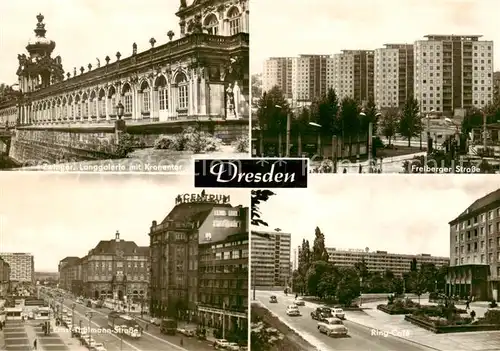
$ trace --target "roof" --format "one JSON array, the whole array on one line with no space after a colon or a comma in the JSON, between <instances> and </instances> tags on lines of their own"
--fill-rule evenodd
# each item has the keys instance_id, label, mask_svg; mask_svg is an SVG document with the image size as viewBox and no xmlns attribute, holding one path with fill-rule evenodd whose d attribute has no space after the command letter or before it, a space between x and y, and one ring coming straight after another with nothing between
<instances>
[{"instance_id":1,"label":"roof","mask_svg":"<svg viewBox=\"0 0 500 351\"><path fill-rule=\"evenodd\" d=\"M67 263L74 262L80 260L80 258L75 256L70 256L66 257L59 262L62 263L69 262Z\"/></svg>"},{"instance_id":2,"label":"roof","mask_svg":"<svg viewBox=\"0 0 500 351\"><path fill-rule=\"evenodd\" d=\"M135 242L122 240L117 241L113 239L114 240L109 240L105 241L103 240L98 243L95 248L91 250L89 254L114 254L117 250L119 244L119 248L123 253L125 255L149 255L149 248L145 251L144 247L139 247Z\"/></svg>"},{"instance_id":3,"label":"roof","mask_svg":"<svg viewBox=\"0 0 500 351\"><path fill-rule=\"evenodd\" d=\"M161 223L162 225L171 221L192 221L194 222L199 221L201 222L205 220L211 211L214 207L226 207L230 208L233 207L229 204L221 204L202 202L193 202L189 203L183 203L176 205L164 219Z\"/></svg>"},{"instance_id":4,"label":"roof","mask_svg":"<svg viewBox=\"0 0 500 351\"><path fill-rule=\"evenodd\" d=\"M470 217L474 214L478 212L489 205L494 204L492 203L500 202L500 189L496 189L498 190L492 192L481 198L477 200L473 203L463 212L456 218L449 222L450 225L457 221L465 217Z\"/></svg>"}]
</instances>

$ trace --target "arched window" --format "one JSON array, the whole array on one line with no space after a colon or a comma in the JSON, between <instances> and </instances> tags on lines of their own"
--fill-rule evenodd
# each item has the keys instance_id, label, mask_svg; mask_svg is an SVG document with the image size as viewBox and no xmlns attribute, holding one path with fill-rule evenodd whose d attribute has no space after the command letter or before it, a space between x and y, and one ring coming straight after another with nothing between
<instances>
[{"instance_id":1,"label":"arched window","mask_svg":"<svg viewBox=\"0 0 500 351\"><path fill-rule=\"evenodd\" d=\"M184 73L181 73L176 76L175 84L176 83L178 87L178 107L179 109L184 110L188 108L188 104L189 100L188 95L188 82L186 77Z\"/></svg>"},{"instance_id":2,"label":"arched window","mask_svg":"<svg viewBox=\"0 0 500 351\"><path fill-rule=\"evenodd\" d=\"M74 117L74 107L73 98L74 97L70 96L68 102L68 112L69 118L71 121Z\"/></svg>"},{"instance_id":3,"label":"arched window","mask_svg":"<svg viewBox=\"0 0 500 351\"><path fill-rule=\"evenodd\" d=\"M92 117L96 117L97 113L97 105L96 92L94 91L92 91L90 95L90 116Z\"/></svg>"},{"instance_id":4,"label":"arched window","mask_svg":"<svg viewBox=\"0 0 500 351\"><path fill-rule=\"evenodd\" d=\"M67 103L66 97L64 97L62 101L61 113L63 120L67 120L68 116L68 112Z\"/></svg>"},{"instance_id":5,"label":"arched window","mask_svg":"<svg viewBox=\"0 0 500 351\"><path fill-rule=\"evenodd\" d=\"M84 119L87 119L89 114L88 94L84 93L82 99L82 113L81 117Z\"/></svg>"},{"instance_id":6,"label":"arched window","mask_svg":"<svg viewBox=\"0 0 500 351\"><path fill-rule=\"evenodd\" d=\"M144 115L150 112L151 93L149 85L147 81L143 81L140 87L140 89L142 94L141 105L141 111Z\"/></svg>"},{"instance_id":7,"label":"arched window","mask_svg":"<svg viewBox=\"0 0 500 351\"><path fill-rule=\"evenodd\" d=\"M122 90L122 94L124 99L124 114L127 115L131 115L133 110L132 93L130 85L128 83L123 86Z\"/></svg>"},{"instance_id":8,"label":"arched window","mask_svg":"<svg viewBox=\"0 0 500 351\"><path fill-rule=\"evenodd\" d=\"M99 116L101 117L105 117L106 115L106 94L104 90L104 89L101 88L100 92L99 90L98 101L98 108Z\"/></svg>"},{"instance_id":9,"label":"arched window","mask_svg":"<svg viewBox=\"0 0 500 351\"><path fill-rule=\"evenodd\" d=\"M218 33L218 27L219 23L217 18L214 14L210 14L205 18L204 25L206 29L208 34L213 35L217 35Z\"/></svg>"},{"instance_id":10,"label":"arched window","mask_svg":"<svg viewBox=\"0 0 500 351\"><path fill-rule=\"evenodd\" d=\"M236 7L234 7L229 10L228 14L229 26L229 35L234 35L241 32L241 15L239 11Z\"/></svg>"},{"instance_id":11,"label":"arched window","mask_svg":"<svg viewBox=\"0 0 500 351\"><path fill-rule=\"evenodd\" d=\"M82 116L82 111L81 100L79 95L78 94L75 98L75 119L80 119Z\"/></svg>"},{"instance_id":12,"label":"arched window","mask_svg":"<svg viewBox=\"0 0 500 351\"><path fill-rule=\"evenodd\" d=\"M114 86L111 86L108 91L108 107L109 115L111 116L115 116L117 115L116 106L118 102L117 99L116 88L115 90Z\"/></svg>"},{"instance_id":13,"label":"arched window","mask_svg":"<svg viewBox=\"0 0 500 351\"><path fill-rule=\"evenodd\" d=\"M169 106L168 101L168 95L167 82L164 76L162 75L157 78L155 84L156 89L157 88L158 92L159 110L162 111L168 110Z\"/></svg>"}]
</instances>

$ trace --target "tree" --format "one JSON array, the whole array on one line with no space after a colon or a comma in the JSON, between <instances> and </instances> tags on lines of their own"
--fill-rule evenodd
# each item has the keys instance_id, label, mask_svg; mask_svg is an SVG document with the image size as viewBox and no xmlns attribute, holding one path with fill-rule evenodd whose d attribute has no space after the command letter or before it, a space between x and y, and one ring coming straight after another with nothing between
<instances>
[{"instance_id":1,"label":"tree","mask_svg":"<svg viewBox=\"0 0 500 351\"><path fill-rule=\"evenodd\" d=\"M363 279L365 279L369 277L369 273L366 262L364 257L362 257L361 261L356 262L354 265L354 267L358 273L359 277Z\"/></svg>"},{"instance_id":2,"label":"tree","mask_svg":"<svg viewBox=\"0 0 500 351\"><path fill-rule=\"evenodd\" d=\"M333 135L338 135L340 131L340 126L338 121L339 101L336 93L334 89L330 88L326 94L320 99L318 108L318 112L316 117L316 121L321 127L320 133L324 137L330 137Z\"/></svg>"},{"instance_id":3,"label":"tree","mask_svg":"<svg viewBox=\"0 0 500 351\"><path fill-rule=\"evenodd\" d=\"M315 237L313 245L312 256L312 260L313 262L320 261L328 262L329 256L325 246L325 237L323 233L321 231L319 227L316 227L315 232Z\"/></svg>"},{"instance_id":4,"label":"tree","mask_svg":"<svg viewBox=\"0 0 500 351\"><path fill-rule=\"evenodd\" d=\"M412 291L418 296L419 302L420 304L420 298L423 293L426 292L426 287L428 283L425 276L423 270L418 270L420 271L413 271L409 273L408 279L411 292Z\"/></svg>"},{"instance_id":5,"label":"tree","mask_svg":"<svg viewBox=\"0 0 500 351\"><path fill-rule=\"evenodd\" d=\"M358 136L360 130L359 105L353 98L347 97L341 101L340 122L342 127L343 133L343 137L349 139L349 155L352 155L352 148L353 138Z\"/></svg>"},{"instance_id":6,"label":"tree","mask_svg":"<svg viewBox=\"0 0 500 351\"><path fill-rule=\"evenodd\" d=\"M320 285L320 282L328 275L332 274L332 265L325 261L315 261L310 266L306 276L306 282L308 293L314 296L322 298L328 296L328 289L325 289L325 285Z\"/></svg>"},{"instance_id":7,"label":"tree","mask_svg":"<svg viewBox=\"0 0 500 351\"><path fill-rule=\"evenodd\" d=\"M251 190L251 224L257 226L268 226L268 223L261 219L260 204L264 202L268 201L269 197L275 195L275 193L269 190Z\"/></svg>"},{"instance_id":8,"label":"tree","mask_svg":"<svg viewBox=\"0 0 500 351\"><path fill-rule=\"evenodd\" d=\"M302 293L304 293L307 291L306 276L308 271L311 264L311 253L309 241L304 239L303 240L299 254L298 261L298 276L300 277L302 284L301 284L303 288Z\"/></svg>"},{"instance_id":9,"label":"tree","mask_svg":"<svg viewBox=\"0 0 500 351\"><path fill-rule=\"evenodd\" d=\"M311 111L305 107L301 109L301 110L297 118L293 119L292 129L297 136L298 150L297 150L299 158L302 155L302 143L303 145L302 138L303 134L307 131L309 123L311 119Z\"/></svg>"},{"instance_id":10,"label":"tree","mask_svg":"<svg viewBox=\"0 0 500 351\"><path fill-rule=\"evenodd\" d=\"M258 103L257 116L259 126L261 129L262 137L271 138L274 140L277 136L281 137L286 131L287 114L290 112L288 104L281 90L276 86L266 92L264 92Z\"/></svg>"},{"instance_id":11,"label":"tree","mask_svg":"<svg viewBox=\"0 0 500 351\"><path fill-rule=\"evenodd\" d=\"M397 108L391 107L384 114L380 124L381 132L388 140L390 146L393 137L394 137L398 129L399 121L399 112Z\"/></svg>"},{"instance_id":12,"label":"tree","mask_svg":"<svg viewBox=\"0 0 500 351\"><path fill-rule=\"evenodd\" d=\"M410 271L413 272L417 271L417 262L416 258L413 258L410 264Z\"/></svg>"},{"instance_id":13,"label":"tree","mask_svg":"<svg viewBox=\"0 0 500 351\"><path fill-rule=\"evenodd\" d=\"M261 97L262 95L262 82L261 75L257 74L253 75L252 76L252 85L251 89L252 93L252 97Z\"/></svg>"},{"instance_id":14,"label":"tree","mask_svg":"<svg viewBox=\"0 0 500 351\"><path fill-rule=\"evenodd\" d=\"M411 97L406 101L401 118L399 122L399 126L398 130L400 134L408 140L408 146L411 147L411 138L419 135L422 129L422 125L418 102L414 97Z\"/></svg>"},{"instance_id":15,"label":"tree","mask_svg":"<svg viewBox=\"0 0 500 351\"><path fill-rule=\"evenodd\" d=\"M350 267L342 267L339 271L339 279L336 291L336 295L338 302L346 306L350 306L353 300L360 296L360 282L356 270Z\"/></svg>"}]
</instances>

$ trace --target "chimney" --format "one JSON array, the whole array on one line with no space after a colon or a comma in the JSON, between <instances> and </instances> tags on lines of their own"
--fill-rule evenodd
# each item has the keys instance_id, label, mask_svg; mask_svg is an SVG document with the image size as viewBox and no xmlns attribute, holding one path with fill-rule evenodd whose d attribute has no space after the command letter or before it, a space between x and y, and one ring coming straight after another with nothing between
<instances>
[{"instance_id":1,"label":"chimney","mask_svg":"<svg viewBox=\"0 0 500 351\"><path fill-rule=\"evenodd\" d=\"M120 235L119 231L116 231L115 237L115 241L118 242L120 241Z\"/></svg>"}]
</instances>

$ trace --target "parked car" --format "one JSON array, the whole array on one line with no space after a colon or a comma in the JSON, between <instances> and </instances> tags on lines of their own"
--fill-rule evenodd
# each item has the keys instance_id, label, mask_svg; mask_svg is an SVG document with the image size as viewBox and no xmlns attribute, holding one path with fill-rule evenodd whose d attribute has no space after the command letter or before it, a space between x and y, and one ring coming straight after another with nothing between
<instances>
[{"instance_id":1,"label":"parked car","mask_svg":"<svg viewBox=\"0 0 500 351\"><path fill-rule=\"evenodd\" d=\"M328 318L324 321L318 323L318 329L320 333L323 333L329 336L337 337L341 336L345 336L348 334L348 330L340 319L336 318Z\"/></svg>"},{"instance_id":2,"label":"parked car","mask_svg":"<svg viewBox=\"0 0 500 351\"><path fill-rule=\"evenodd\" d=\"M346 319L345 318L345 313L342 308L334 308L332 312L333 316L342 320Z\"/></svg>"},{"instance_id":3,"label":"parked car","mask_svg":"<svg viewBox=\"0 0 500 351\"><path fill-rule=\"evenodd\" d=\"M270 298L270 301L268 302L273 303L277 303L278 301L276 296L274 295L273 294Z\"/></svg>"},{"instance_id":4,"label":"parked car","mask_svg":"<svg viewBox=\"0 0 500 351\"><path fill-rule=\"evenodd\" d=\"M225 349L227 350L234 351L240 351L240 346L236 343L232 342L228 344Z\"/></svg>"},{"instance_id":5,"label":"parked car","mask_svg":"<svg viewBox=\"0 0 500 351\"><path fill-rule=\"evenodd\" d=\"M106 350L103 343L95 342L96 343L92 343L94 344L90 346L90 350L93 351L104 351L102 350L106 351Z\"/></svg>"},{"instance_id":6,"label":"parked car","mask_svg":"<svg viewBox=\"0 0 500 351\"><path fill-rule=\"evenodd\" d=\"M156 326L160 326L161 320L157 318L154 318L154 317L150 319L150 323Z\"/></svg>"},{"instance_id":7,"label":"parked car","mask_svg":"<svg viewBox=\"0 0 500 351\"><path fill-rule=\"evenodd\" d=\"M300 316L301 314L297 306L295 305L290 305L287 307L286 314L289 316Z\"/></svg>"},{"instance_id":8,"label":"parked car","mask_svg":"<svg viewBox=\"0 0 500 351\"><path fill-rule=\"evenodd\" d=\"M302 298L298 297L294 302L295 305L300 306L305 306L305 302Z\"/></svg>"},{"instance_id":9,"label":"parked car","mask_svg":"<svg viewBox=\"0 0 500 351\"><path fill-rule=\"evenodd\" d=\"M311 318L319 321L322 322L326 320L328 318L335 317L333 316L331 308L323 306L320 306L311 312Z\"/></svg>"},{"instance_id":10,"label":"parked car","mask_svg":"<svg viewBox=\"0 0 500 351\"><path fill-rule=\"evenodd\" d=\"M216 339L213 344L214 348L217 349L225 349L229 343L226 339Z\"/></svg>"}]
</instances>

